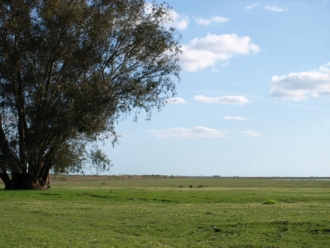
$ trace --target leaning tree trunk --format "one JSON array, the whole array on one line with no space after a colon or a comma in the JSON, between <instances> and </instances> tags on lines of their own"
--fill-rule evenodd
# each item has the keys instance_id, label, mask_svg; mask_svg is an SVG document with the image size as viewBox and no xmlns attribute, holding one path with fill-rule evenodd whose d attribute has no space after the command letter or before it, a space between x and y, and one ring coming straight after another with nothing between
<instances>
[{"instance_id":1,"label":"leaning tree trunk","mask_svg":"<svg viewBox=\"0 0 330 248\"><path fill-rule=\"evenodd\" d=\"M8 190L46 190L50 188L49 184L50 184L48 174L46 178L37 178L32 175L25 173L14 173L12 174L12 178L11 180L6 182L5 185L5 189Z\"/></svg>"}]
</instances>

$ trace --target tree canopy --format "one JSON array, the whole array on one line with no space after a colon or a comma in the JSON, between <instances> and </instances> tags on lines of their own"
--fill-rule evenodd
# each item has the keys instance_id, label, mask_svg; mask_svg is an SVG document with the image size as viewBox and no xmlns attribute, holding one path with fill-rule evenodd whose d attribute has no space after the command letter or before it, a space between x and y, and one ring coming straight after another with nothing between
<instances>
[{"instance_id":1,"label":"tree canopy","mask_svg":"<svg viewBox=\"0 0 330 248\"><path fill-rule=\"evenodd\" d=\"M145 0L2 0L0 7L0 177L5 184L5 189L47 189L49 185L49 172L79 172L90 165L102 171L110 167L110 161L102 151L95 145L98 140L109 137L116 141L115 122L130 112L144 110L148 113L154 108L159 109L163 107L167 98L175 94L175 83L179 76L178 56L181 52L179 42L180 38L177 32L166 24L171 21L170 7L165 4L152 4L147 12Z\"/></svg>"}]
</instances>

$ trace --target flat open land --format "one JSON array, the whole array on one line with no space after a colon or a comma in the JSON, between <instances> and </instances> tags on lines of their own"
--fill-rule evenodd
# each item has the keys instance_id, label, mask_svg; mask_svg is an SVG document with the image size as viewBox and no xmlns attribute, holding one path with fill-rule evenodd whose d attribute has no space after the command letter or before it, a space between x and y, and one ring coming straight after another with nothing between
<instances>
[{"instance_id":1,"label":"flat open land","mask_svg":"<svg viewBox=\"0 0 330 248\"><path fill-rule=\"evenodd\" d=\"M101 177L97 180L73 180L73 178L63 176L51 184L51 189L47 191L10 191L0 190L0 247L173 247L330 247L330 180L290 180L227 178L172 178L164 179L146 178L120 179L112 177Z\"/></svg>"}]
</instances>

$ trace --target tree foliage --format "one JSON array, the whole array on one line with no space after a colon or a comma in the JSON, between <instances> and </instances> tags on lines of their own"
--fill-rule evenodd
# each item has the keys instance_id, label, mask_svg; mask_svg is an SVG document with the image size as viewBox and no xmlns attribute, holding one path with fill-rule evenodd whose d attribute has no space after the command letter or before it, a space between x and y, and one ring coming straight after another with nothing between
<instances>
[{"instance_id":1,"label":"tree foliage","mask_svg":"<svg viewBox=\"0 0 330 248\"><path fill-rule=\"evenodd\" d=\"M165 24L171 21L170 8L164 4L153 4L149 11L145 11L146 5L145 0L1 0L0 11L0 176L7 189L44 189L48 187L48 176L50 171L58 172L81 171L89 164L103 170L109 168L110 160L96 147L91 150L85 148L90 144L104 138L111 137L116 140L114 125L117 120L130 112L144 110L148 113L155 108L160 109L165 103L167 98L175 93L175 81L179 76L178 56L180 52L179 36L174 29Z\"/></svg>"}]
</instances>

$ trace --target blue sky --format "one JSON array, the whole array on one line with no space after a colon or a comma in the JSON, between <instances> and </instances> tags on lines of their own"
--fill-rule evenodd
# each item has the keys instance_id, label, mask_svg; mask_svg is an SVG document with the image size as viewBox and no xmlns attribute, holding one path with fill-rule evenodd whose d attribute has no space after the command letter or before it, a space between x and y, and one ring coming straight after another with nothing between
<instances>
[{"instance_id":1,"label":"blue sky","mask_svg":"<svg viewBox=\"0 0 330 248\"><path fill-rule=\"evenodd\" d=\"M169 100L167 106L160 112L154 111L151 121L145 121L145 116L141 115L136 124L130 116L117 124L117 130L122 136L116 146L112 148L110 140L102 147L109 156L113 164L110 174L147 174L223 176L330 176L330 31L330 1L320 0L251 1L229 0L169 0L169 5L173 7L172 16L174 20L173 26L182 34L181 81L177 86L177 97Z\"/></svg>"}]
</instances>

